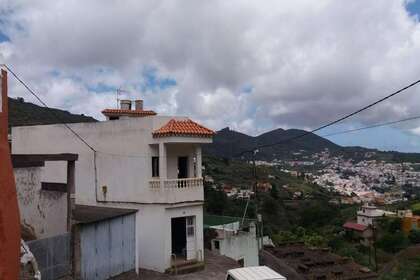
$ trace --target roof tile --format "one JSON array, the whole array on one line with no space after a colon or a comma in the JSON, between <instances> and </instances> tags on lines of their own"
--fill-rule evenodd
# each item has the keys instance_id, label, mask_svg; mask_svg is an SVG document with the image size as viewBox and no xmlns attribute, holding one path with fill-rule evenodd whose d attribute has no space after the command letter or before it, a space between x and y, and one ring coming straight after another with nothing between
<instances>
[{"instance_id":1,"label":"roof tile","mask_svg":"<svg viewBox=\"0 0 420 280\"><path fill-rule=\"evenodd\" d=\"M344 228L349 229L355 230L358 231L363 231L367 229L368 227L368 226L352 222L346 222L343 226Z\"/></svg>"},{"instance_id":2,"label":"roof tile","mask_svg":"<svg viewBox=\"0 0 420 280\"><path fill-rule=\"evenodd\" d=\"M189 136L208 137L212 137L215 133L211 130L189 119L183 120L179 120L171 119L168 123L153 132L153 137L177 136Z\"/></svg>"},{"instance_id":3,"label":"roof tile","mask_svg":"<svg viewBox=\"0 0 420 280\"><path fill-rule=\"evenodd\" d=\"M123 115L139 116L149 116L156 115L157 113L151 110L136 110L116 109L106 109L101 112L106 116L119 116Z\"/></svg>"}]
</instances>

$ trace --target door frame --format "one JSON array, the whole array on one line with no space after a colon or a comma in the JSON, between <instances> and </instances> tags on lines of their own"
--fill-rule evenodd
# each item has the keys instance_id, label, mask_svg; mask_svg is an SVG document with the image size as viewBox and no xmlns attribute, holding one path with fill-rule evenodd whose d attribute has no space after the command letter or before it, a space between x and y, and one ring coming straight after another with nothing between
<instances>
[{"instance_id":1,"label":"door frame","mask_svg":"<svg viewBox=\"0 0 420 280\"><path fill-rule=\"evenodd\" d=\"M189 176L189 157L187 156L178 156L177 161L177 167L178 173L177 175L178 179L182 179L190 177ZM181 160L186 160L184 161L185 165L184 167L185 173L185 178L183 175L181 178Z\"/></svg>"}]
</instances>

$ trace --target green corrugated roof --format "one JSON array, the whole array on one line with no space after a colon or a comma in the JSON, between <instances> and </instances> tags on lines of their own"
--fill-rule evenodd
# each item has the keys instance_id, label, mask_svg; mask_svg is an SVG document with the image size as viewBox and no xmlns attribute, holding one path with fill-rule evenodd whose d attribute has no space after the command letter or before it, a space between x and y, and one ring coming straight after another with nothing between
<instances>
[{"instance_id":1,"label":"green corrugated roof","mask_svg":"<svg viewBox=\"0 0 420 280\"><path fill-rule=\"evenodd\" d=\"M227 224L237 222L241 223L243 218L239 217L224 216L214 215L207 215L207 214L203 216L204 222L204 228L208 228L212 226ZM248 226L250 222L255 222L255 220L251 219L244 219L244 223L243 227L247 227Z\"/></svg>"}]
</instances>

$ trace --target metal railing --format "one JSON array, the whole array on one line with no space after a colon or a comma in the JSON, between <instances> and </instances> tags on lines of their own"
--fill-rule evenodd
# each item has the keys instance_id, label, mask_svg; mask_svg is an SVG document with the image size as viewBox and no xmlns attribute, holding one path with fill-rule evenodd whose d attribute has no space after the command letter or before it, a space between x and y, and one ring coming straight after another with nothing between
<instances>
[{"instance_id":1,"label":"metal railing","mask_svg":"<svg viewBox=\"0 0 420 280\"><path fill-rule=\"evenodd\" d=\"M149 185L150 189L154 190L158 190L162 189L162 184L160 183L163 183L163 187L165 190L178 189L182 189L199 188L203 187L203 179L201 178L184 178L182 179L163 179L165 180L154 179L149 181Z\"/></svg>"}]
</instances>

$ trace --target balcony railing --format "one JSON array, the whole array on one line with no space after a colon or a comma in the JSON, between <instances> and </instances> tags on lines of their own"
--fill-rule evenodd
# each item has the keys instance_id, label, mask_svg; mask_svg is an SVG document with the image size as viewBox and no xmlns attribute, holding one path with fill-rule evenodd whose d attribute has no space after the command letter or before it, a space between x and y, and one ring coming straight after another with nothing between
<instances>
[{"instance_id":1,"label":"balcony railing","mask_svg":"<svg viewBox=\"0 0 420 280\"><path fill-rule=\"evenodd\" d=\"M160 190L162 189L161 182L163 182L163 189L166 190L188 189L201 188L203 187L203 179L201 178L186 178L182 179L165 179L161 181L160 179L154 179L149 181L149 185L150 189L155 190Z\"/></svg>"}]
</instances>

